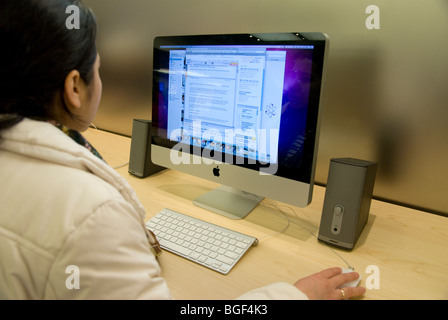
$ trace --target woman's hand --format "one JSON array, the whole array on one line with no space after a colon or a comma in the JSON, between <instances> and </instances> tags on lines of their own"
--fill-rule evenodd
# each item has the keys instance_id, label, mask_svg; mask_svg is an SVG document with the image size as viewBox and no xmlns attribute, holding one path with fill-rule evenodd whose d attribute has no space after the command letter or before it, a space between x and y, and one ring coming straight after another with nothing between
<instances>
[{"instance_id":1,"label":"woman's hand","mask_svg":"<svg viewBox=\"0 0 448 320\"><path fill-rule=\"evenodd\" d=\"M338 289L337 287L354 280L358 279L359 275L358 272L342 273L342 269L338 267L330 268L298 280L294 285L307 295L310 300L336 300L347 299L362 295L367 291L364 287L342 287L342 289Z\"/></svg>"}]
</instances>

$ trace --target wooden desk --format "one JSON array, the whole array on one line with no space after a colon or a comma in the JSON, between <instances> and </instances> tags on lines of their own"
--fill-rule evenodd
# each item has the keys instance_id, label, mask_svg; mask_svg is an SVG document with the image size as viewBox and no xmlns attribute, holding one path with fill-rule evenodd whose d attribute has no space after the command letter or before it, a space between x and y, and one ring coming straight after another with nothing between
<instances>
[{"instance_id":1,"label":"wooden desk","mask_svg":"<svg viewBox=\"0 0 448 320\"><path fill-rule=\"evenodd\" d=\"M234 221L200 208L191 203L194 198L218 186L214 183L172 170L166 170L144 179L137 178L129 174L127 165L116 169L135 190L147 211L147 220L165 207L260 238L260 244L250 250L229 274L225 276L165 251L160 258L163 273L175 299L234 299L246 291L277 281L293 283L298 279L326 268L334 266L347 267L341 257L349 262L362 276L361 284L366 286L374 276L367 271L368 266L375 266L379 272L379 289L368 289L363 299L448 299L448 218L379 201L372 200L369 220L353 251L330 248L317 240L325 189L316 185L312 204L303 209L282 204L266 199L244 219ZM130 138L90 129L83 134L98 150L113 168L129 161ZM287 221L273 204L287 213L291 223L287 230L279 234L287 225Z\"/></svg>"}]
</instances>

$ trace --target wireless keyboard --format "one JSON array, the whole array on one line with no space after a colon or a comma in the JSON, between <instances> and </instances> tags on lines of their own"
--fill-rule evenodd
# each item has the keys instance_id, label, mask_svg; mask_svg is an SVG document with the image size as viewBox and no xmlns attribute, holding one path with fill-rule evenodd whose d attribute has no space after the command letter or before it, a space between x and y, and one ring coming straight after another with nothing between
<instances>
[{"instance_id":1,"label":"wireless keyboard","mask_svg":"<svg viewBox=\"0 0 448 320\"><path fill-rule=\"evenodd\" d=\"M163 209L146 223L146 227L155 234L162 248L185 258L223 274L227 274L235 265L252 245L257 245L258 241L256 238L195 218L189 216L169 209Z\"/></svg>"}]
</instances>

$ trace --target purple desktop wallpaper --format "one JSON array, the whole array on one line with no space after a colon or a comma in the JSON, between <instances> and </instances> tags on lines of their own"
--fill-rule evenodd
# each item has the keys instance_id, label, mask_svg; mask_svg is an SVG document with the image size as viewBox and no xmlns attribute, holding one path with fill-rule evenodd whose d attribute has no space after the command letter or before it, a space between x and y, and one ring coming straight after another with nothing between
<instances>
[{"instance_id":1,"label":"purple desktop wallpaper","mask_svg":"<svg viewBox=\"0 0 448 320\"><path fill-rule=\"evenodd\" d=\"M289 160L292 156L302 152L303 141L305 138L309 95L312 65L312 60L313 50L305 49L288 49L286 59L284 85L282 103L282 112L280 132L279 159L283 161Z\"/></svg>"}]
</instances>

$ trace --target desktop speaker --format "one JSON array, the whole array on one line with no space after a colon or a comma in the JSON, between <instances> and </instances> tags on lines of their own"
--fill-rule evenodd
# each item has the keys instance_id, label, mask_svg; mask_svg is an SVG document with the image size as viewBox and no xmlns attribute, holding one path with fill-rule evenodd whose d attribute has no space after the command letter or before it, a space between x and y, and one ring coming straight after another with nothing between
<instances>
[{"instance_id":1,"label":"desktop speaker","mask_svg":"<svg viewBox=\"0 0 448 320\"><path fill-rule=\"evenodd\" d=\"M377 163L368 161L350 158L335 158L330 160L330 165L318 238L321 241L334 246L349 250L353 249L368 220L369 213L377 167Z\"/></svg>"},{"instance_id":2,"label":"desktop speaker","mask_svg":"<svg viewBox=\"0 0 448 320\"><path fill-rule=\"evenodd\" d=\"M151 121L147 120L138 119L134 119L133 121L131 145L129 165L128 173L129 173L138 177L143 178L155 173L156 173L166 168L154 164L151 160Z\"/></svg>"}]
</instances>

